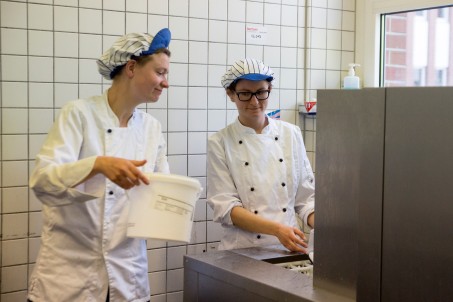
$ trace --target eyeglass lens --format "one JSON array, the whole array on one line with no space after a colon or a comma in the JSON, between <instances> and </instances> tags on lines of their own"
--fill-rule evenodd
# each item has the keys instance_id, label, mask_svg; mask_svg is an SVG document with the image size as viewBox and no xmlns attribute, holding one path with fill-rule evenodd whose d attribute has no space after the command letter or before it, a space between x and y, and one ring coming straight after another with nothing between
<instances>
[{"instance_id":1,"label":"eyeglass lens","mask_svg":"<svg viewBox=\"0 0 453 302\"><path fill-rule=\"evenodd\" d=\"M261 91L251 92L236 92L238 97L240 101L249 101L254 95L259 100L266 100L269 96L270 91L268 90L259 90Z\"/></svg>"}]
</instances>

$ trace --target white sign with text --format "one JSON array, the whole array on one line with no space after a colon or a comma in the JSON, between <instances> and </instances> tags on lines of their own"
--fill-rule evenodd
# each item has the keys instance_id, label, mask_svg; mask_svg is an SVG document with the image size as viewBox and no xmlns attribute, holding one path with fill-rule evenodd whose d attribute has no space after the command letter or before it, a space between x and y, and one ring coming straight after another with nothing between
<instances>
[{"instance_id":1,"label":"white sign with text","mask_svg":"<svg viewBox=\"0 0 453 302\"><path fill-rule=\"evenodd\" d=\"M264 44L266 40L267 31L265 27L250 26L246 26L246 39L247 44Z\"/></svg>"}]
</instances>

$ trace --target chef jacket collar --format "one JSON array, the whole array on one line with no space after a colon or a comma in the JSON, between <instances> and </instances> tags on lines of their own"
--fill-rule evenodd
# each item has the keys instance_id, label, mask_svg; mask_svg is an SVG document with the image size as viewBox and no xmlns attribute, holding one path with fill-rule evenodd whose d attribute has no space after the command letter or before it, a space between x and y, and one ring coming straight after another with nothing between
<instances>
[{"instance_id":1,"label":"chef jacket collar","mask_svg":"<svg viewBox=\"0 0 453 302\"><path fill-rule=\"evenodd\" d=\"M119 120L115 113L113 111L108 102L108 89L103 93L104 105L105 103L105 108L107 115L109 118L108 125L106 126L111 127L120 127ZM128 122L128 126L134 126L137 114L136 112L138 110L135 108L133 112L131 117Z\"/></svg>"},{"instance_id":2,"label":"chef jacket collar","mask_svg":"<svg viewBox=\"0 0 453 302\"><path fill-rule=\"evenodd\" d=\"M278 136L279 134L276 122L274 119L267 117L268 121L268 125L264 128L263 129L261 134ZM249 127L245 126L239 121L239 117L238 117L235 122L235 127L238 132L244 134L256 134L255 130Z\"/></svg>"}]
</instances>

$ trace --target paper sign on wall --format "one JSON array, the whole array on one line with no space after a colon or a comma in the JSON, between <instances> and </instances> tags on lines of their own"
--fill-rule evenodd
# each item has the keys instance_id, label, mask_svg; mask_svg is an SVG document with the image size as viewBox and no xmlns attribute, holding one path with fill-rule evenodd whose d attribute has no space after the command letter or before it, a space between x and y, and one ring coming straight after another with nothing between
<instances>
[{"instance_id":1,"label":"paper sign on wall","mask_svg":"<svg viewBox=\"0 0 453 302\"><path fill-rule=\"evenodd\" d=\"M246 30L247 44L264 44L264 43L266 39L267 31L265 27L247 26L246 25Z\"/></svg>"}]
</instances>

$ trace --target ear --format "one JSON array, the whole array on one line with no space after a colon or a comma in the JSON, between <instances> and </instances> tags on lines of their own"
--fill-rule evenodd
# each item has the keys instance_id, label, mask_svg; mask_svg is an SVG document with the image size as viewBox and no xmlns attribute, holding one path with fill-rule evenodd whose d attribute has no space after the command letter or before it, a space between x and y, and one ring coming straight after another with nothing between
<instances>
[{"instance_id":1,"label":"ear","mask_svg":"<svg viewBox=\"0 0 453 302\"><path fill-rule=\"evenodd\" d=\"M232 102L236 101L234 100L236 99L234 99L236 95L235 96L235 92L228 88L225 89L227 94Z\"/></svg>"},{"instance_id":2,"label":"ear","mask_svg":"<svg viewBox=\"0 0 453 302\"><path fill-rule=\"evenodd\" d=\"M126 64L124 68L124 70L126 74L129 78L132 78L134 76L136 67L138 66L137 61L133 60L129 60Z\"/></svg>"}]
</instances>

